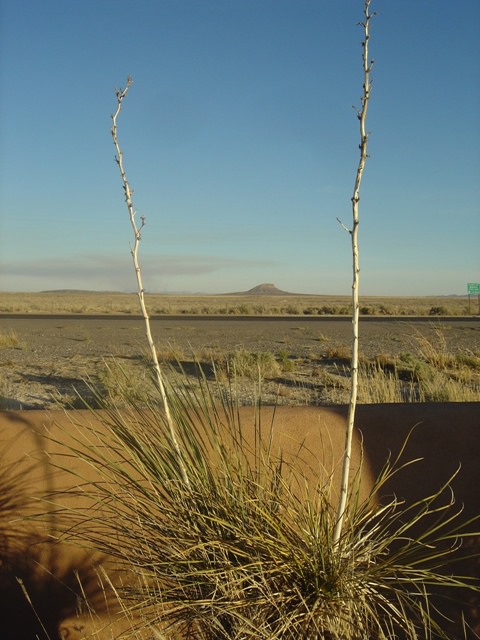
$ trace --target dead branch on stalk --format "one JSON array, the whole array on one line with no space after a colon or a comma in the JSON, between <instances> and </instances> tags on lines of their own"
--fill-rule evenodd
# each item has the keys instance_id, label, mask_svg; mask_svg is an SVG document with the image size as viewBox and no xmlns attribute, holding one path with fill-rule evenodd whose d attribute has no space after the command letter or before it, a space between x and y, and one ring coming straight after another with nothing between
<instances>
[{"instance_id":1,"label":"dead branch on stalk","mask_svg":"<svg viewBox=\"0 0 480 640\"><path fill-rule=\"evenodd\" d=\"M137 213L134 208L132 197L133 192L127 179L123 162L123 155L118 141L117 130L117 119L122 108L122 104L133 82L129 75L125 89L116 89L117 107L115 112L112 116L112 126L111 133L116 150L115 160L118 165L123 185L124 195L134 236L134 244L131 251L137 282L137 291L145 324L147 339L152 359L157 384L162 400L174 447L180 463L184 482L188 485L189 483L176 433L175 426L171 415L162 373L158 359L157 353L151 332L149 316L145 300L145 290L143 285L141 269L138 255L141 238L141 232L146 223L145 216L140 216L140 226L136 220Z\"/></svg>"}]
</instances>

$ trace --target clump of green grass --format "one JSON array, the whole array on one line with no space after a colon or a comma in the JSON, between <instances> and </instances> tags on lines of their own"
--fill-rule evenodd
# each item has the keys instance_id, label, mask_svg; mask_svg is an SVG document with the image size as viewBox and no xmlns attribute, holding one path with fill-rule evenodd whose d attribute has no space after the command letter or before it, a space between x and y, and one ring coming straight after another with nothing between
<instances>
[{"instance_id":1,"label":"clump of green grass","mask_svg":"<svg viewBox=\"0 0 480 640\"><path fill-rule=\"evenodd\" d=\"M413 506L403 507L394 500L382 506L376 503L375 493L394 472L395 465L384 468L369 499L361 504L354 489L348 503L344 530L337 545L332 542L337 510L328 478L321 481L305 468L300 442L297 457L287 460L272 450L273 423L264 425L260 408L254 425L241 424L235 404L223 394L221 404L211 382L202 377L194 394L188 380L177 380L167 386L169 403L180 445L176 451L167 421L155 402L145 411L133 405L127 415L110 406L102 418L111 435L105 437L105 446L93 447L80 454L104 474L105 482L97 482L99 510L89 511L89 526L81 531L84 540L120 560L140 578L119 594L126 609L140 610L145 624L153 633L207 640L234 639L393 640L400 636L409 640L449 637L432 619L433 606L428 596L431 587L465 587L465 581L441 572L461 540L462 528L457 526L447 486Z\"/></svg>"}]
</instances>

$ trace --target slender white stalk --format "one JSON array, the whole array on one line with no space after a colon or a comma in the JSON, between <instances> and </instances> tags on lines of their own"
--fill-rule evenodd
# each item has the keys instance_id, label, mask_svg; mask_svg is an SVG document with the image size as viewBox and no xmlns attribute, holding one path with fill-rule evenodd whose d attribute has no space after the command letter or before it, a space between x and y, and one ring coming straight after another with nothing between
<instances>
[{"instance_id":1,"label":"slender white stalk","mask_svg":"<svg viewBox=\"0 0 480 640\"><path fill-rule=\"evenodd\" d=\"M116 112L112 115L112 126L111 133L116 150L115 160L118 165L123 185L125 199L134 236L134 245L130 248L137 281L137 291L141 309L145 324L146 335L151 354L157 385L160 392L164 409L172 440L179 462L184 481L188 486L189 482L178 441L175 427L170 410L162 373L151 331L149 315L145 300L145 290L143 284L140 264L138 254L142 230L145 225L145 216L140 216L141 224L137 225L136 216L137 212L133 209L132 190L127 179L123 162L123 155L118 141L117 130L117 119L120 113L123 102L133 81L129 75L125 89L116 90L117 104Z\"/></svg>"},{"instance_id":2,"label":"slender white stalk","mask_svg":"<svg viewBox=\"0 0 480 640\"><path fill-rule=\"evenodd\" d=\"M374 14L370 14L370 8L371 0L365 0L364 12L365 20L361 24L364 30L363 53L363 69L364 75L363 94L361 100L361 109L356 111L360 126L360 156L355 179L353 194L351 199L353 223L352 228L348 229L339 221L342 226L349 232L351 239L353 266L352 301L352 343L351 366L351 384L349 405L339 501L337 512L337 518L333 541L336 546L341 536L347 501L351 460L351 454L358 386L358 357L359 335L359 292L360 270L358 238L359 220L360 187L367 158L368 134L366 130L366 121L370 95L370 74L373 64L369 59L370 20Z\"/></svg>"}]
</instances>

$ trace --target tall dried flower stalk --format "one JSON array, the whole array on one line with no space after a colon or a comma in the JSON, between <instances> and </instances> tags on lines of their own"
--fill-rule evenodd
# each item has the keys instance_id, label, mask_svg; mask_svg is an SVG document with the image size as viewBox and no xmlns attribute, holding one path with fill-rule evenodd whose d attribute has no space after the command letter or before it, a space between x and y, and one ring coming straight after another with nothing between
<instances>
[{"instance_id":1,"label":"tall dried flower stalk","mask_svg":"<svg viewBox=\"0 0 480 640\"><path fill-rule=\"evenodd\" d=\"M181 467L184 481L188 486L189 482L179 445L174 422L171 414L163 377L151 331L149 315L145 300L145 290L143 284L140 262L138 255L141 238L141 233L146 221L144 216L140 217L140 225L137 224L137 213L133 207L132 190L126 176L123 161L123 155L118 141L117 130L117 119L122 108L122 104L133 82L129 75L125 88L116 90L117 104L116 110L112 116L112 126L111 133L116 150L115 160L118 165L123 185L124 195L134 236L134 243L131 251L137 282L137 292L145 325L147 339L150 350L157 386L160 393L174 448Z\"/></svg>"},{"instance_id":2,"label":"tall dried flower stalk","mask_svg":"<svg viewBox=\"0 0 480 640\"><path fill-rule=\"evenodd\" d=\"M352 228L348 228L339 220L340 224L350 234L351 240L353 263L352 303L352 343L351 366L351 384L345 446L342 471L342 475L336 525L334 533L334 544L338 544L342 530L347 501L351 458L351 454L358 386L358 357L359 335L359 287L360 271L358 239L360 190L363 174L367 158L368 134L366 130L366 121L370 95L370 74L374 61L369 59L370 21L375 14L370 13L371 0L365 0L364 13L364 21L359 24L364 28L363 53L363 72L364 76L363 93L361 100L361 109L357 109L357 115L360 126L360 154L351 201L353 222Z\"/></svg>"}]
</instances>

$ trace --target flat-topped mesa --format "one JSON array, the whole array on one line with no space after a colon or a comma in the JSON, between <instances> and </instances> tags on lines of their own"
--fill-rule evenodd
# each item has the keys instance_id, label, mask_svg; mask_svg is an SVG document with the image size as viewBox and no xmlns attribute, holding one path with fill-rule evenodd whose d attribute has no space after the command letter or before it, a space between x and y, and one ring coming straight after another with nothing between
<instances>
[{"instance_id":1,"label":"flat-topped mesa","mask_svg":"<svg viewBox=\"0 0 480 640\"><path fill-rule=\"evenodd\" d=\"M246 295L291 295L289 293L279 289L272 283L262 283L245 292Z\"/></svg>"}]
</instances>

